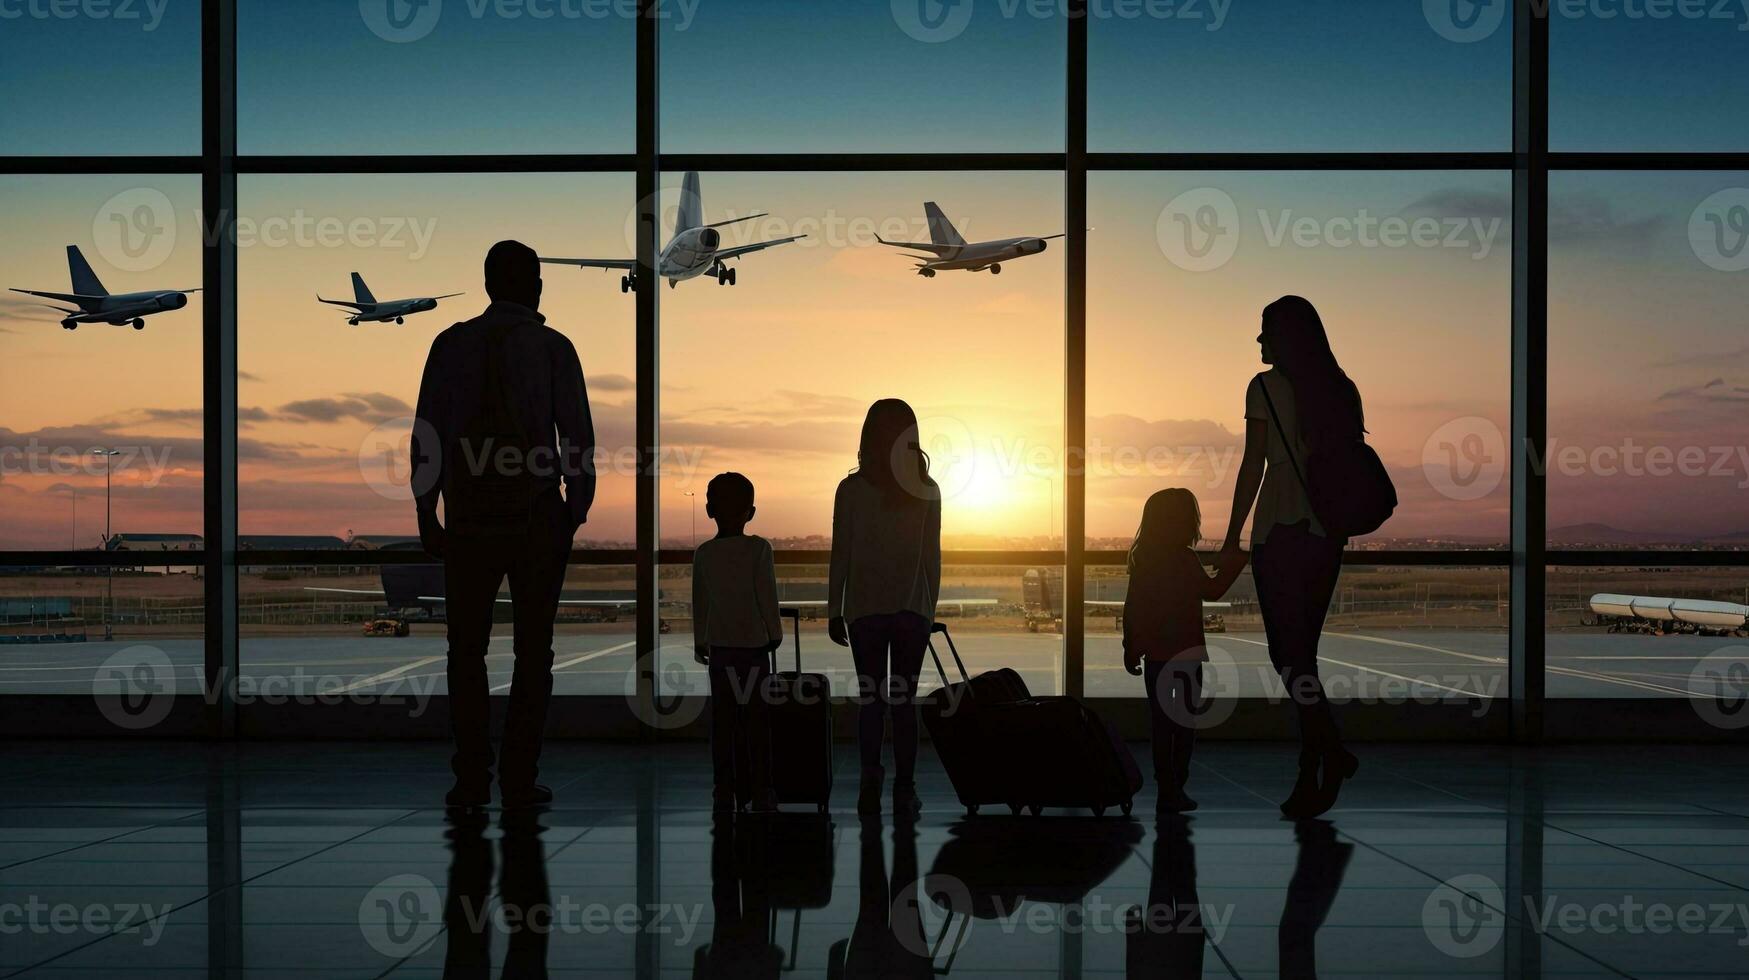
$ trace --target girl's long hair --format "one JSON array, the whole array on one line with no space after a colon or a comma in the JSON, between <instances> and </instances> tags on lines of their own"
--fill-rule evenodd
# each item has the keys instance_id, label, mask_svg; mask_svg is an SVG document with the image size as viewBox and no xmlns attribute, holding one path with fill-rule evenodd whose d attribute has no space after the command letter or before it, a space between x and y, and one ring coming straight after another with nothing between
<instances>
[{"instance_id":1,"label":"girl's long hair","mask_svg":"<svg viewBox=\"0 0 1749 980\"><path fill-rule=\"evenodd\" d=\"M1159 491L1152 495L1145 504L1142 519L1128 556L1128 570L1132 575L1139 569L1154 565L1174 550L1194 547L1201 535L1199 502L1191 491L1179 487Z\"/></svg>"},{"instance_id":2,"label":"girl's long hair","mask_svg":"<svg viewBox=\"0 0 1749 980\"><path fill-rule=\"evenodd\" d=\"M1285 296L1265 308L1261 331L1275 367L1287 377L1293 389L1300 429L1313 450L1322 445L1359 439L1365 431L1363 405L1357 388L1340 366L1332 350L1321 316L1309 301L1299 296Z\"/></svg>"},{"instance_id":3,"label":"girl's long hair","mask_svg":"<svg viewBox=\"0 0 1749 980\"><path fill-rule=\"evenodd\" d=\"M898 507L908 499L921 500L937 487L929 473L930 459L920 446L917 415L904 400L889 398L877 401L869 408L860 435L857 473L880 491L884 506L890 509Z\"/></svg>"}]
</instances>

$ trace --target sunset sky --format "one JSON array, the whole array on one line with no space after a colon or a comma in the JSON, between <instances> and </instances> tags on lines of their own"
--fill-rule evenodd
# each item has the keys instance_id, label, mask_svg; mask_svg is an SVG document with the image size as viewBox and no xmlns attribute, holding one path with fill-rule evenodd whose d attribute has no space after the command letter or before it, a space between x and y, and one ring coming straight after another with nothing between
<instances>
[{"instance_id":1,"label":"sunset sky","mask_svg":"<svg viewBox=\"0 0 1749 980\"><path fill-rule=\"evenodd\" d=\"M1108 540L1132 534L1143 498L1164 485L1189 485L1202 497L1208 535L1224 527L1260 308L1285 292L1312 298L1367 401L1369 426L1405 501L1385 534L1501 541L1507 533L1506 484L1471 500L1440 493L1441 445L1480 446L1508 424L1511 188L1505 173L1268 173L1094 174L1090 190L1088 435L1098 454L1089 477L1088 536ZM1060 536L1064 278L1061 247L990 274L917 278L872 232L923 237L921 202L938 200L970 240L1064 231L1062 177L1054 173L703 174L707 221L770 210L772 217L731 229L730 243L807 232L810 240L742 259L736 288L696 280L662 292L663 538L686 542L692 491L724 468L745 471L760 488L759 532L781 537L826 533L833 483L854 464L855 431L869 400L895 394L915 404L949 493L947 534L967 544ZM242 527L245 533L402 533L412 518L379 455L402 438L431 336L484 304L478 261L492 241L516 236L549 256L629 256L630 175L374 176L246 176L241 183ZM1504 149L1510 120L1508 30L1471 45L1441 39L1416 4L1362 23L1350 2L1232 3L1216 31L1190 21L1094 24L1090 125L1095 149ZM982 6L961 35L941 44L908 37L885 2L808 6L702 2L664 32L664 146L667 150L1048 150L1061 148L1061 22ZM629 152L632 25L623 19L477 17L456 0L427 38L396 45L369 31L354 2L242 3L240 139L245 153ZM1729 450L1737 444L1749 376L1743 276L1703 263L1689 233L1701 202L1749 183L1749 174L1557 174L1551 210L1551 436L1591 453L1625 444ZM0 445L80 464L76 472L9 459L0 480L0 548L91 547L100 528L104 477L82 454L94 445L142 447L116 474L117 531L199 531L201 297L135 331L95 325L68 334L26 297L6 293L0 304ZM0 23L0 78L12 94L0 123L0 153L193 153L198 142L196 4L170 0L158 25L25 19ZM200 284L197 178L0 176L0 286L65 290L64 245L79 243L112 292ZM1718 71L1708 99L1678 101L1652 86L1608 93L1597 79L1629 41L1616 24L1556 23L1554 139L1569 148L1727 148L1742 135L1710 109L1749 94L1742 74ZM633 305L611 274L549 269L546 314L580 349L608 467L585 540L623 543L632 536ZM1720 476L1552 474L1550 526L1597 522L1640 532L1699 537L1749 531L1739 503L1749 459ZM1664 23L1632 35L1649 77L1680 77L1745 43L1729 24ZM384 299L468 292L405 324L352 327L314 297L348 298L354 270ZM1188 269L1177 208L1212 200L1232 203L1231 259L1205 272ZM1344 246L1343 228L1386 217L1463 230L1453 245ZM1351 61L1311 65L1295 37L1326 20L1356 44ZM102 52L132 50L143 32L161 53L148 77ZM125 144L99 140L104 119L128 124Z\"/></svg>"}]
</instances>

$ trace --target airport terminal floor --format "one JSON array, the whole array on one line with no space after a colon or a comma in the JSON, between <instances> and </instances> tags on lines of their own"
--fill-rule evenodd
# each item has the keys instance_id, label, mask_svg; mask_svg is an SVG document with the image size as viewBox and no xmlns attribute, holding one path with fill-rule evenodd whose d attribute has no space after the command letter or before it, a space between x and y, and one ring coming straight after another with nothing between
<instances>
[{"instance_id":1,"label":"airport terminal floor","mask_svg":"<svg viewBox=\"0 0 1749 980\"><path fill-rule=\"evenodd\" d=\"M1326 820L1291 823L1275 812L1292 774L1287 745L1208 744L1197 756L1189 788L1203 806L1191 816L1155 822L1150 786L1131 820L1070 815L965 817L927 748L919 780L926 808L914 824L856 817L853 763L841 746L832 811L715 823L708 809L709 762L702 745L553 744L543 774L558 794L554 808L520 817L494 809L455 819L436 805L447 783L441 743L214 744L69 742L12 754L0 782L0 975L57 978L568 976L584 977L880 976L1062 977L1273 976L1742 977L1749 940L1749 761L1735 748L1542 748L1364 745L1359 776Z\"/></svg>"}]
</instances>

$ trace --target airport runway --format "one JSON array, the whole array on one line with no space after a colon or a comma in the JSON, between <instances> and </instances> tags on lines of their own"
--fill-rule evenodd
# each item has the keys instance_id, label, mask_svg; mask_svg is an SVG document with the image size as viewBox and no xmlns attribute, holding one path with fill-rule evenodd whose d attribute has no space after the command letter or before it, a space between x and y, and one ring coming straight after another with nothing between
<instances>
[{"instance_id":1,"label":"airport runway","mask_svg":"<svg viewBox=\"0 0 1749 980\"><path fill-rule=\"evenodd\" d=\"M441 625L425 624L405 638L341 635L245 637L241 684L263 697L312 696L344 697L419 696L444 693L445 644ZM1506 686L1507 635L1499 631L1390 630L1327 633L1321 650L1326 684L1334 698L1384 701L1504 696ZM1687 696L1691 675L1709 654L1749 654L1745 640L1682 636L1656 637L1573 630L1548 635L1548 692L1552 697L1635 698ZM192 693L198 688L203 652L199 640L93 642L53 646L0 646L0 693L89 693L100 676L112 687L122 675ZM610 627L603 631L560 635L556 641L556 695L624 695L631 689L634 660L631 630ZM1036 694L1058 692L1061 637L1049 634L980 632L967 628L955 637L971 672L1009 665L1020 671ZM1210 686L1216 693L1251 698L1279 691L1261 633L1211 634ZM1119 637L1107 632L1088 635L1087 692L1090 696L1133 696L1141 683L1122 671ZM660 675L666 692L705 693L704 672L692 660L688 637L664 635ZM836 692L851 690L848 652L827 642L822 622L803 626L804 669L830 674ZM488 657L490 683L498 694L507 688L512 660L507 626ZM925 661L924 689L938 684L932 663ZM792 652L786 644L781 663L789 670ZM944 645L940 651L950 673L954 667Z\"/></svg>"}]
</instances>

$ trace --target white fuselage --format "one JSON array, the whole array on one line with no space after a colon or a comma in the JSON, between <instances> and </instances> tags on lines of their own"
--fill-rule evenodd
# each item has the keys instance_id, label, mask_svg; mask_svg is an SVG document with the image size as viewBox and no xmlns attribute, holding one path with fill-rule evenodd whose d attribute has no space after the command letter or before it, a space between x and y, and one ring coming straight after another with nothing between
<instances>
[{"instance_id":1,"label":"white fuselage","mask_svg":"<svg viewBox=\"0 0 1749 980\"><path fill-rule=\"evenodd\" d=\"M98 298L83 299L77 302L83 313L69 314L63 322L95 324L127 325L134 320L158 313L182 309L188 305L188 297L180 291L153 291L127 294L116 294Z\"/></svg>"},{"instance_id":2,"label":"white fuselage","mask_svg":"<svg viewBox=\"0 0 1749 980\"><path fill-rule=\"evenodd\" d=\"M415 314L435 310L438 304L436 300L427 298L404 300L379 303L366 310L362 310L349 319L354 324L365 322L390 322Z\"/></svg>"},{"instance_id":3,"label":"white fuselage","mask_svg":"<svg viewBox=\"0 0 1749 980\"><path fill-rule=\"evenodd\" d=\"M922 267L933 270L957 270L980 271L993 265L1044 252L1048 243L1038 237L1026 237L967 244L958 246L942 246L936 259Z\"/></svg>"},{"instance_id":4,"label":"white fuselage","mask_svg":"<svg viewBox=\"0 0 1749 980\"><path fill-rule=\"evenodd\" d=\"M684 281L707 273L715 268L721 243L721 235L716 229L699 227L679 232L660 253L658 267L660 276L673 281Z\"/></svg>"}]
</instances>

